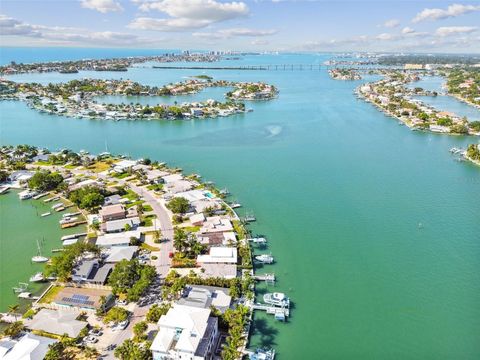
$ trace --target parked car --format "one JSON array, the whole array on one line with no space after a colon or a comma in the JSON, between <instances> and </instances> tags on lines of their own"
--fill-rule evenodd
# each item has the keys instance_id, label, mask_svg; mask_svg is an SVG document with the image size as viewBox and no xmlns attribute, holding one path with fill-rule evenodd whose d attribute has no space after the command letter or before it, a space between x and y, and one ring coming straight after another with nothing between
<instances>
[{"instance_id":1,"label":"parked car","mask_svg":"<svg viewBox=\"0 0 480 360\"><path fill-rule=\"evenodd\" d=\"M98 340L95 336L89 335L91 336L87 336L84 340L86 343L91 344L98 342Z\"/></svg>"},{"instance_id":2,"label":"parked car","mask_svg":"<svg viewBox=\"0 0 480 360\"><path fill-rule=\"evenodd\" d=\"M129 324L129 320L128 319L126 320L119 323L118 322L118 326L120 330L124 330Z\"/></svg>"}]
</instances>

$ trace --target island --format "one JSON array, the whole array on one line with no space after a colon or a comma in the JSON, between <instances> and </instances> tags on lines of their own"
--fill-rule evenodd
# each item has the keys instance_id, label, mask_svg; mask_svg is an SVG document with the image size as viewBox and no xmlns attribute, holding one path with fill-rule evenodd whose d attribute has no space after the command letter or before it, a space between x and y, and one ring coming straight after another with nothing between
<instances>
[{"instance_id":1,"label":"island","mask_svg":"<svg viewBox=\"0 0 480 360\"><path fill-rule=\"evenodd\" d=\"M20 191L18 201L42 201L53 204L52 211L61 212L79 209L76 214L64 212L59 227L86 226L85 232L61 238L62 250L52 255L44 254L45 271L34 275L35 281L49 282L46 290L37 297L29 297L27 288L21 295L32 300L32 306L23 314L18 314L18 306L12 305L2 320L10 323L3 333L13 338L25 333L50 340L48 358L95 359L104 355L125 359L147 359L164 357L172 353L179 358L193 351L198 358L207 359L215 353L228 360L239 359L246 355L273 360L275 353L273 349L252 351L246 349L253 312L264 311L283 321L290 315L290 299L281 292L263 294L263 304L255 300L255 281L275 283L275 274L255 274L254 261L268 267L274 260L271 254L252 254L265 248L266 237L252 235L247 225L256 219L251 213L241 217L234 211L242 205L228 201L228 189L218 189L210 182L204 182L198 174L184 175L182 170L148 158L131 159L106 153L93 155L85 151L76 152L65 149L53 152L27 145L0 147L1 193ZM183 342L189 343L188 349L184 349Z\"/></svg>"},{"instance_id":2,"label":"island","mask_svg":"<svg viewBox=\"0 0 480 360\"><path fill-rule=\"evenodd\" d=\"M356 71L352 69L344 68L337 68L329 70L329 74L332 79L339 80L347 80L351 81L356 80L361 80L362 78L360 74Z\"/></svg>"},{"instance_id":3,"label":"island","mask_svg":"<svg viewBox=\"0 0 480 360\"><path fill-rule=\"evenodd\" d=\"M240 100L270 100L276 98L278 91L275 86L259 82L236 82L199 77L160 87L143 85L129 80L110 80L88 79L74 80L64 83L43 85L36 83L18 83L7 80L0 80L0 100L17 100L26 102L33 109L51 114L82 118L113 120L160 119L174 120L181 119L222 117L245 112L245 104ZM226 102L221 102L211 99L200 102L186 102L169 105L164 104L148 105L129 103L111 104L100 103L95 99L100 96L110 95L119 96L143 96L147 97L158 96L172 97L196 93L210 87L217 87L234 88L226 93Z\"/></svg>"},{"instance_id":4,"label":"island","mask_svg":"<svg viewBox=\"0 0 480 360\"><path fill-rule=\"evenodd\" d=\"M420 130L446 134L480 135L480 121L469 121L465 118L461 118L452 113L445 111L440 111L432 107L425 104L421 101L413 98L413 96L437 96L435 92L416 87L411 89L405 86L406 84L420 80L419 74L413 70L382 70L378 73L383 74L384 78L376 82L363 84L356 89L356 92L359 97L373 104L390 116L399 120L413 130Z\"/></svg>"}]
</instances>

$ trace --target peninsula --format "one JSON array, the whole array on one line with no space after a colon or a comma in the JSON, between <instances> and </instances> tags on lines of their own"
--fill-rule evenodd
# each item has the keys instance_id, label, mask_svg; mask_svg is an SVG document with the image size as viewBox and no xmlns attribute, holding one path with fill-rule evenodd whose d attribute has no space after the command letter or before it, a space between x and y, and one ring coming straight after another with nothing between
<instances>
[{"instance_id":1,"label":"peninsula","mask_svg":"<svg viewBox=\"0 0 480 360\"><path fill-rule=\"evenodd\" d=\"M39 111L51 114L82 118L103 119L107 120L138 119L165 119L169 120L226 116L246 111L244 103L239 101L258 100L269 100L277 97L278 91L275 86L262 83L236 82L199 77L184 81L159 87L146 86L130 80L107 80L91 79L73 80L66 83L43 85L36 83L18 83L7 80L0 80L0 100L18 100L26 102L29 106ZM193 94L210 87L217 87L234 88L225 95L227 100L223 103L212 99L201 102L186 102L172 105L158 104L153 106L129 103L113 104L98 103L96 97L105 95L126 96L143 96L148 97L157 96L174 97L178 95Z\"/></svg>"},{"instance_id":2,"label":"peninsula","mask_svg":"<svg viewBox=\"0 0 480 360\"><path fill-rule=\"evenodd\" d=\"M274 261L272 256L264 253L253 257L252 253L266 248L266 237L252 236L247 224L255 219L251 214L241 218L234 210L242 205L226 201L229 191L216 189L211 182L202 182L199 174L184 175L180 170L147 158L134 160L105 153L95 156L83 151L78 153L68 150L54 152L25 145L15 147L3 146L0 150L2 193L19 189L19 201L44 198L44 202L55 202L51 209L60 212L72 204L78 208L78 214L64 214L58 226L77 226L85 221L87 232L61 238L62 251L51 257L47 254L45 271L35 275L35 281L51 282L46 291L37 297L30 296L26 287L21 297L33 299L32 307L20 317L13 310L3 318L10 323L4 333L14 338L20 334L40 335L52 340L49 352L72 358L95 359L99 356L116 356L134 351L136 359L158 358L174 352L178 358L192 351L200 358L209 358L215 353L228 360L238 359L247 354L273 360L274 350L246 351L253 311L265 311L279 320L285 320L289 315L290 299L280 292L263 294L263 303L255 302L255 281L275 282L274 274L255 274L253 264L257 262L267 265ZM185 350L180 341L189 342L189 350Z\"/></svg>"}]
</instances>

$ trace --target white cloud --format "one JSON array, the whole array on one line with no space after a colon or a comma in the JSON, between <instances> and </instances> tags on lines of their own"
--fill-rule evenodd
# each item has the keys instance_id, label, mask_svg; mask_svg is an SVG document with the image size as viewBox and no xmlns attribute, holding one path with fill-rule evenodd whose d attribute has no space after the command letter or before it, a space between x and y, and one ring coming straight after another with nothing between
<instances>
[{"instance_id":1,"label":"white cloud","mask_svg":"<svg viewBox=\"0 0 480 360\"><path fill-rule=\"evenodd\" d=\"M121 6L119 2L112 0L81 0L81 6L88 9L95 10L102 13L121 11L123 11L123 7Z\"/></svg>"},{"instance_id":2,"label":"white cloud","mask_svg":"<svg viewBox=\"0 0 480 360\"><path fill-rule=\"evenodd\" d=\"M260 46L264 45L268 45L270 43L267 40L263 39L256 39L251 41L251 45Z\"/></svg>"},{"instance_id":3,"label":"white cloud","mask_svg":"<svg viewBox=\"0 0 480 360\"><path fill-rule=\"evenodd\" d=\"M476 11L480 11L480 5L472 5L452 4L445 9L433 8L427 8L422 11L416 15L412 22L419 22L427 20L436 20L443 19L451 17L455 17Z\"/></svg>"},{"instance_id":4,"label":"white cloud","mask_svg":"<svg viewBox=\"0 0 480 360\"><path fill-rule=\"evenodd\" d=\"M277 33L277 30L270 29L268 30L261 30L245 28L233 28L229 29L224 29L214 32L196 32L191 35L199 38L210 39L225 39L233 37L260 37L269 36Z\"/></svg>"},{"instance_id":5,"label":"white cloud","mask_svg":"<svg viewBox=\"0 0 480 360\"><path fill-rule=\"evenodd\" d=\"M471 33L477 30L477 27L461 26L452 26L450 27L441 27L436 30L435 34L442 37L461 34L466 34Z\"/></svg>"},{"instance_id":6,"label":"white cloud","mask_svg":"<svg viewBox=\"0 0 480 360\"><path fill-rule=\"evenodd\" d=\"M164 19L160 19L148 17L140 17L133 20L128 26L128 27L133 29L148 30L167 32L185 31L202 28L207 26L211 23L202 19L195 20L182 18Z\"/></svg>"},{"instance_id":7,"label":"white cloud","mask_svg":"<svg viewBox=\"0 0 480 360\"><path fill-rule=\"evenodd\" d=\"M387 20L383 25L387 28L394 28L399 26L400 25L400 21L396 19L389 19L391 20Z\"/></svg>"},{"instance_id":8,"label":"white cloud","mask_svg":"<svg viewBox=\"0 0 480 360\"><path fill-rule=\"evenodd\" d=\"M415 33L415 30L407 26L408 27L404 27L401 32L403 33L401 34L410 34Z\"/></svg>"},{"instance_id":9,"label":"white cloud","mask_svg":"<svg viewBox=\"0 0 480 360\"><path fill-rule=\"evenodd\" d=\"M386 41L390 40L392 40L396 37L394 35L387 33L383 33L376 36L377 41L378 40Z\"/></svg>"},{"instance_id":10,"label":"white cloud","mask_svg":"<svg viewBox=\"0 0 480 360\"><path fill-rule=\"evenodd\" d=\"M7 36L13 39L26 38L35 38L37 42L52 44L56 44L75 45L79 44L100 45L123 46L132 46L144 44L150 44L162 40L157 38L153 39L142 38L133 34L107 31L101 32L94 32L84 29L79 29L71 27L53 27L41 25L29 24L5 15L0 15L0 32L6 41Z\"/></svg>"},{"instance_id":11,"label":"white cloud","mask_svg":"<svg viewBox=\"0 0 480 360\"><path fill-rule=\"evenodd\" d=\"M179 31L202 28L211 24L246 16L249 12L248 6L243 2L221 2L213 0L155 0L153 1L139 0L134 1L139 4L139 8L143 11L157 10L171 17L165 18L139 17L133 20L128 27L133 28L146 30L169 31Z\"/></svg>"}]
</instances>

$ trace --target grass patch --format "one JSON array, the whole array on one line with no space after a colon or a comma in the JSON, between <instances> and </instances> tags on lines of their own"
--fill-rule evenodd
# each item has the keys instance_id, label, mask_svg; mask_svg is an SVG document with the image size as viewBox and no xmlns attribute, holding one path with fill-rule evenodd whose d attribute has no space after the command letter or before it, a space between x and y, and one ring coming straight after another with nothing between
<instances>
[{"instance_id":1,"label":"grass patch","mask_svg":"<svg viewBox=\"0 0 480 360\"><path fill-rule=\"evenodd\" d=\"M88 165L88 169L92 170L97 173L105 171L109 169L110 169L111 165L108 163L103 161L99 161L94 164L89 166Z\"/></svg>"},{"instance_id":2,"label":"grass patch","mask_svg":"<svg viewBox=\"0 0 480 360\"><path fill-rule=\"evenodd\" d=\"M113 176L118 179L124 179L132 175L126 172L124 173L119 174L117 173L114 175Z\"/></svg>"},{"instance_id":3,"label":"grass patch","mask_svg":"<svg viewBox=\"0 0 480 360\"><path fill-rule=\"evenodd\" d=\"M157 191L161 191L163 188L163 184L150 184L152 185L148 185L147 188L148 190Z\"/></svg>"},{"instance_id":4,"label":"grass patch","mask_svg":"<svg viewBox=\"0 0 480 360\"><path fill-rule=\"evenodd\" d=\"M153 252L156 251L160 251L160 249L161 248L157 247L144 243L142 243L140 247L143 249L145 249Z\"/></svg>"},{"instance_id":5,"label":"grass patch","mask_svg":"<svg viewBox=\"0 0 480 360\"><path fill-rule=\"evenodd\" d=\"M125 206L127 209L139 205L143 204L145 202L142 200L137 200L135 201L130 203Z\"/></svg>"},{"instance_id":6,"label":"grass patch","mask_svg":"<svg viewBox=\"0 0 480 360\"><path fill-rule=\"evenodd\" d=\"M129 189L128 189L126 194L122 197L129 199L131 201L135 201L139 198L138 196L133 190Z\"/></svg>"},{"instance_id":7,"label":"grass patch","mask_svg":"<svg viewBox=\"0 0 480 360\"><path fill-rule=\"evenodd\" d=\"M199 226L186 226L188 227L183 227L184 230L188 232L194 233L199 231L201 227Z\"/></svg>"},{"instance_id":8,"label":"grass patch","mask_svg":"<svg viewBox=\"0 0 480 360\"><path fill-rule=\"evenodd\" d=\"M65 287L63 286L55 285L57 286L52 286L48 291L39 301L39 303L51 303L62 289Z\"/></svg>"},{"instance_id":9,"label":"grass patch","mask_svg":"<svg viewBox=\"0 0 480 360\"><path fill-rule=\"evenodd\" d=\"M148 203L147 205L143 205L143 210L144 212L148 212L153 211L153 209Z\"/></svg>"},{"instance_id":10,"label":"grass patch","mask_svg":"<svg viewBox=\"0 0 480 360\"><path fill-rule=\"evenodd\" d=\"M34 165L40 166L44 166L53 165L48 161L37 161L33 163L35 164Z\"/></svg>"},{"instance_id":11,"label":"grass patch","mask_svg":"<svg viewBox=\"0 0 480 360\"><path fill-rule=\"evenodd\" d=\"M79 165L67 164L69 165L65 165L64 168L69 169L75 169L79 167Z\"/></svg>"}]
</instances>

